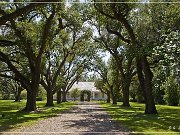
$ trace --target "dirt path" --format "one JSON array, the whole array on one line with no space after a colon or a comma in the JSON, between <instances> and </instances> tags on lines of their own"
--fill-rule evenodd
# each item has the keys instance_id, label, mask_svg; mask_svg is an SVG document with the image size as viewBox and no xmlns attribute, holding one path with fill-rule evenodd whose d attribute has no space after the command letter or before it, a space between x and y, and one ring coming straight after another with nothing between
<instances>
[{"instance_id":1,"label":"dirt path","mask_svg":"<svg viewBox=\"0 0 180 135\"><path fill-rule=\"evenodd\" d=\"M32 134L37 135L37 134L50 135L60 134L77 135L97 135L95 134L102 135L106 134L109 135L126 135L129 133L124 133L125 129L118 122L111 120L111 119L107 113L98 104L91 102L90 103L86 102L83 103L81 102L70 110L63 113L59 114L55 117L49 118L45 120L42 120L38 122L34 125L30 127L23 127L20 129L16 131L12 134L28 135ZM24 132L25 133L20 133L20 132Z\"/></svg>"}]
</instances>

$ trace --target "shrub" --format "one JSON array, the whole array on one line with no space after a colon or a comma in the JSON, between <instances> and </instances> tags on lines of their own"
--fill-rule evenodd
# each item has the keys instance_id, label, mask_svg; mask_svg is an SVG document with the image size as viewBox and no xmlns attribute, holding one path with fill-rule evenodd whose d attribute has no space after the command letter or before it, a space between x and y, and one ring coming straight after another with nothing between
<instances>
[{"instance_id":1,"label":"shrub","mask_svg":"<svg viewBox=\"0 0 180 135\"><path fill-rule=\"evenodd\" d=\"M44 100L40 97L37 97L36 100L37 101L41 101Z\"/></svg>"},{"instance_id":2,"label":"shrub","mask_svg":"<svg viewBox=\"0 0 180 135\"><path fill-rule=\"evenodd\" d=\"M21 99L27 99L27 91L25 90L24 89L21 93Z\"/></svg>"},{"instance_id":3,"label":"shrub","mask_svg":"<svg viewBox=\"0 0 180 135\"><path fill-rule=\"evenodd\" d=\"M165 94L164 89L160 88L162 87L157 88L158 87L154 88L153 94L155 99L155 103L158 104L166 104L166 100L165 102L164 97Z\"/></svg>"},{"instance_id":4,"label":"shrub","mask_svg":"<svg viewBox=\"0 0 180 135\"><path fill-rule=\"evenodd\" d=\"M167 102L168 105L174 106L178 106L180 97L178 87L178 85L175 80L172 76L171 76L167 78L167 80L164 85L165 91L165 97L164 97L166 102Z\"/></svg>"},{"instance_id":5,"label":"shrub","mask_svg":"<svg viewBox=\"0 0 180 135\"><path fill-rule=\"evenodd\" d=\"M80 93L80 101L84 101L85 99L84 98L84 94L87 94L87 101L90 101L91 95L91 91L87 90L82 90Z\"/></svg>"},{"instance_id":6,"label":"shrub","mask_svg":"<svg viewBox=\"0 0 180 135\"><path fill-rule=\"evenodd\" d=\"M143 92L140 87L140 84L138 87L136 99L137 99L137 102L141 103L145 103L144 96L143 97Z\"/></svg>"},{"instance_id":7,"label":"shrub","mask_svg":"<svg viewBox=\"0 0 180 135\"><path fill-rule=\"evenodd\" d=\"M76 88L71 91L70 92L71 97L74 98L74 102L76 99L77 98L80 96L80 92L78 88Z\"/></svg>"},{"instance_id":8,"label":"shrub","mask_svg":"<svg viewBox=\"0 0 180 135\"><path fill-rule=\"evenodd\" d=\"M8 94L4 94L2 98L4 100L9 100L10 99L10 95Z\"/></svg>"},{"instance_id":9,"label":"shrub","mask_svg":"<svg viewBox=\"0 0 180 135\"><path fill-rule=\"evenodd\" d=\"M46 99L46 94L47 96L46 91L41 85L40 85L38 89L38 92L36 100L38 101L42 101L42 100Z\"/></svg>"}]
</instances>

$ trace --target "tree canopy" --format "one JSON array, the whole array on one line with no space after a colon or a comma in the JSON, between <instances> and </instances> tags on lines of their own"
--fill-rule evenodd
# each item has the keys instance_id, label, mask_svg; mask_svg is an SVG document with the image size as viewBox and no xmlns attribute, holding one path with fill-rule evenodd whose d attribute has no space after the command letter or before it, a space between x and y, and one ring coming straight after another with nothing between
<instances>
[{"instance_id":1,"label":"tree canopy","mask_svg":"<svg viewBox=\"0 0 180 135\"><path fill-rule=\"evenodd\" d=\"M58 102L65 102L67 93L75 82L81 80L87 80L94 81L97 88L107 95L109 103L111 98L114 105L118 101L122 101L124 106L130 106L130 101L132 97L134 101L141 101L145 103L145 114L157 114L155 103L166 103L170 105L178 105L180 97L179 93L180 87L180 58L180 35L179 31L180 27L180 10L179 5L172 2L159 4L152 0L148 2L137 2L111 0L107 2L97 1L89 2L87 1L83 3L81 1L75 2L57 1L49 2L45 0L40 0L36 4L34 0L28 3L22 2L7 3L5 2L0 5L0 61L1 93L13 93L18 96L22 90L27 90L27 101L25 110L30 111L36 110L36 96L41 86L46 90L47 100L46 106L53 106L53 96L56 92ZM103 54L110 53L110 58L105 61ZM95 76L87 78L88 72L94 72ZM3 84L10 79L5 90ZM171 100L175 98L175 103Z\"/></svg>"}]
</instances>

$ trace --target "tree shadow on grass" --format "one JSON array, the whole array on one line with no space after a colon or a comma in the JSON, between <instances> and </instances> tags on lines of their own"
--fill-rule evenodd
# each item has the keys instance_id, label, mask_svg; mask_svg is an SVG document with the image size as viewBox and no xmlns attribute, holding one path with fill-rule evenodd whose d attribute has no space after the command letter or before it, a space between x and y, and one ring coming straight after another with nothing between
<instances>
[{"instance_id":1,"label":"tree shadow on grass","mask_svg":"<svg viewBox=\"0 0 180 135\"><path fill-rule=\"evenodd\" d=\"M180 109L166 109L166 107L161 107L160 109L159 105L157 108L159 113L158 115L148 115L144 114L144 107L141 105L136 106L129 108L118 106L119 105L115 106L107 105L109 106L105 106L105 108L111 115L114 119L119 121L127 126L134 131L143 132L147 131L152 132L150 131L163 132L161 131L168 132L172 132L172 131L176 132L180 132L179 128L178 130L179 125L180 117L179 118ZM174 130L169 130L169 129L170 125L171 127L176 126L176 129ZM138 109L141 108L140 110Z\"/></svg>"},{"instance_id":2,"label":"tree shadow on grass","mask_svg":"<svg viewBox=\"0 0 180 135\"><path fill-rule=\"evenodd\" d=\"M4 114L6 116L4 117L0 117L0 132L8 131L15 127L19 127L23 124L25 123L32 124L36 122L38 120L52 117L57 115L57 113L64 111L70 108L71 107L71 103L67 103L56 105L52 107L45 107L45 102L38 102L37 107L38 105L38 110L39 111L31 112L22 111L23 108L22 105L13 106L13 104L10 105L6 104L0 107L1 109L1 110L0 114ZM12 105L12 107L11 109L11 105ZM15 105L16 105L16 103L14 104ZM19 109L21 110L18 110Z\"/></svg>"},{"instance_id":3,"label":"tree shadow on grass","mask_svg":"<svg viewBox=\"0 0 180 135\"><path fill-rule=\"evenodd\" d=\"M12 128L15 126L18 126L18 124L25 122L31 121L37 119L36 117L26 117L24 116L30 114L27 112L12 112L10 113L6 113L5 116L6 114L5 118L2 118L1 121L0 131L2 132Z\"/></svg>"}]
</instances>

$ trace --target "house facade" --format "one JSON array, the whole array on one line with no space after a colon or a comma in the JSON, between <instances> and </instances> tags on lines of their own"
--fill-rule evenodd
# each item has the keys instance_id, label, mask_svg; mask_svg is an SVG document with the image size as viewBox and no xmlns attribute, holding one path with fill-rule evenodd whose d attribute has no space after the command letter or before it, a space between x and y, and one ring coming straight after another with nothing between
<instances>
[{"instance_id":1,"label":"house facade","mask_svg":"<svg viewBox=\"0 0 180 135\"><path fill-rule=\"evenodd\" d=\"M71 91L77 88L80 92L85 90L90 92L91 94L91 98L89 99L94 100L106 100L107 98L106 94L102 93L100 90L96 89L95 85L94 87L95 82L79 82L75 83L69 91L67 95L67 100L73 100L73 97L72 99L70 92L71 94ZM88 95L83 95L86 97L84 97L86 100L87 96ZM80 97L79 97L76 99L80 99Z\"/></svg>"}]
</instances>

